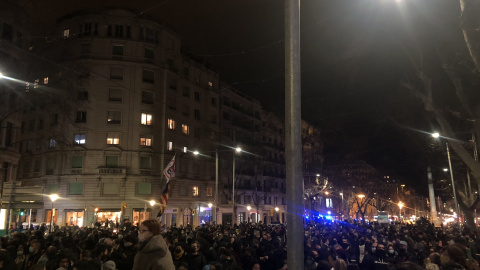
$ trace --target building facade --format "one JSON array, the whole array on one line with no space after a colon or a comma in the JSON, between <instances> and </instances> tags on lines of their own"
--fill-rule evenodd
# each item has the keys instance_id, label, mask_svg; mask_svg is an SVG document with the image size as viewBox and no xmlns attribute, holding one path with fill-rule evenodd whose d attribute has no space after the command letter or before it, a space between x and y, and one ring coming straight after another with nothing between
<instances>
[{"instance_id":1,"label":"building facade","mask_svg":"<svg viewBox=\"0 0 480 270\"><path fill-rule=\"evenodd\" d=\"M20 131L12 147L21 155L15 181L23 187L42 187L41 203L33 209L32 221L75 226L90 226L96 223L120 222L127 217L134 224L143 220L156 217L159 210L158 200L165 186L164 168L175 156L176 176L172 180L169 202L160 220L168 226L193 225L216 221L220 223L249 221L278 222L286 221L285 186L284 122L263 110L260 102L220 82L219 75L200 62L182 53L180 37L158 20L123 9L99 9L81 11L59 18L53 39L34 48L33 53L43 55L35 63L29 73L35 83L30 92L31 105L21 113L15 125ZM58 194L58 200L51 200L50 194ZM237 146L243 148L239 154L234 151Z\"/></svg>"}]
</instances>

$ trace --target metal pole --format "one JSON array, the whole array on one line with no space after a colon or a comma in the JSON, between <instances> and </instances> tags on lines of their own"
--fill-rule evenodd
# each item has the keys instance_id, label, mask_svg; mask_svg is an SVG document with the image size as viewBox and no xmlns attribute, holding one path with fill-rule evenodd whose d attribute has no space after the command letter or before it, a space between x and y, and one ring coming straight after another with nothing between
<instances>
[{"instance_id":1,"label":"metal pole","mask_svg":"<svg viewBox=\"0 0 480 270\"><path fill-rule=\"evenodd\" d=\"M232 179L232 183L233 181L232 188L232 224L236 224L235 204L235 149L233 152L233 162Z\"/></svg>"},{"instance_id":2,"label":"metal pole","mask_svg":"<svg viewBox=\"0 0 480 270\"><path fill-rule=\"evenodd\" d=\"M147 220L146 219L147 206L145 202L144 207L144 217L143 221Z\"/></svg>"},{"instance_id":3,"label":"metal pole","mask_svg":"<svg viewBox=\"0 0 480 270\"><path fill-rule=\"evenodd\" d=\"M218 205L218 186L219 174L219 170L218 161L219 163L218 156L218 151L216 148L215 153L215 159L216 157L215 164L216 168L215 173L215 189L214 208L214 220L216 225L218 224L218 220L217 217L218 213L217 212L218 208L217 203Z\"/></svg>"},{"instance_id":4,"label":"metal pole","mask_svg":"<svg viewBox=\"0 0 480 270\"><path fill-rule=\"evenodd\" d=\"M286 0L285 3L285 114L285 139L286 161L286 183L287 191L286 195L288 211L287 212L287 250L288 254L287 263L289 269L304 269L304 242L303 215L304 211L303 204L303 199L304 185L302 172L301 117L301 85L300 52L300 0Z\"/></svg>"},{"instance_id":5,"label":"metal pole","mask_svg":"<svg viewBox=\"0 0 480 270\"><path fill-rule=\"evenodd\" d=\"M458 218L460 215L460 211L459 211L457 199L456 194L455 185L453 175L452 167L451 163L451 159L449 149L448 143L447 141L446 146L447 154L448 158L450 173L452 186L454 198L455 207L457 214L457 221L458 223Z\"/></svg>"},{"instance_id":6,"label":"metal pole","mask_svg":"<svg viewBox=\"0 0 480 270\"><path fill-rule=\"evenodd\" d=\"M432 176L431 169L430 167L427 167L427 173L428 185L430 204L430 216L431 220L430 221L435 225L433 226L437 226L438 221L437 214L435 197L434 193L433 180Z\"/></svg>"},{"instance_id":7,"label":"metal pole","mask_svg":"<svg viewBox=\"0 0 480 270\"><path fill-rule=\"evenodd\" d=\"M52 202L51 217L50 232L54 231L53 230L53 219L54 213L53 215L54 210L53 205L53 200Z\"/></svg>"},{"instance_id":8,"label":"metal pole","mask_svg":"<svg viewBox=\"0 0 480 270\"><path fill-rule=\"evenodd\" d=\"M28 230L30 230L31 222L32 210L30 207L29 212L29 219L28 226Z\"/></svg>"}]
</instances>

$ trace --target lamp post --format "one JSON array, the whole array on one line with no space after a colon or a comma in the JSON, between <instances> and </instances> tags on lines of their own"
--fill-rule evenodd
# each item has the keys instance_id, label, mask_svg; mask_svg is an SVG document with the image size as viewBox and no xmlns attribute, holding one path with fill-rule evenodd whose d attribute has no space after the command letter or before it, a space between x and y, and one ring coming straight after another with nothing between
<instances>
[{"instance_id":1,"label":"lamp post","mask_svg":"<svg viewBox=\"0 0 480 270\"><path fill-rule=\"evenodd\" d=\"M450 154L448 142L446 142L446 148L449 165L451 180L452 187L453 191L454 198L455 208L457 215L457 223L458 221L458 217L460 216L460 212L458 206L458 201L457 201L455 185L453 176L453 172L451 163L451 159ZM433 132L432 137L437 138L441 137L439 133L434 133Z\"/></svg>"},{"instance_id":2,"label":"lamp post","mask_svg":"<svg viewBox=\"0 0 480 270\"><path fill-rule=\"evenodd\" d=\"M233 162L232 179L233 183L232 188L232 224L236 224L236 220L235 201L235 155L237 152L241 152L243 150L239 147L236 147L234 152L233 150Z\"/></svg>"},{"instance_id":3,"label":"lamp post","mask_svg":"<svg viewBox=\"0 0 480 270\"><path fill-rule=\"evenodd\" d=\"M401 211L404 204L402 204L404 203L400 201L398 204L399 208L399 221L401 218Z\"/></svg>"},{"instance_id":4,"label":"lamp post","mask_svg":"<svg viewBox=\"0 0 480 270\"><path fill-rule=\"evenodd\" d=\"M56 194L50 194L49 196L51 200L52 204L51 214L50 231L51 232L53 232L53 225L54 209L54 202L60 197Z\"/></svg>"}]
</instances>

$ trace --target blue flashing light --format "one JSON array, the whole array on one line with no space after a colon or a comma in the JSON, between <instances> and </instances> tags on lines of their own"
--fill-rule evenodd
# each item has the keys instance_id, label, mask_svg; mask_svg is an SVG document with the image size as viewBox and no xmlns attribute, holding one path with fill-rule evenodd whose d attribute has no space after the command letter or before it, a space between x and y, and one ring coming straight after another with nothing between
<instances>
[{"instance_id":1,"label":"blue flashing light","mask_svg":"<svg viewBox=\"0 0 480 270\"><path fill-rule=\"evenodd\" d=\"M328 215L324 217L328 220L331 220L332 218L332 216L330 215Z\"/></svg>"},{"instance_id":2,"label":"blue flashing light","mask_svg":"<svg viewBox=\"0 0 480 270\"><path fill-rule=\"evenodd\" d=\"M309 219L309 216L307 215L304 217L307 219Z\"/></svg>"}]
</instances>

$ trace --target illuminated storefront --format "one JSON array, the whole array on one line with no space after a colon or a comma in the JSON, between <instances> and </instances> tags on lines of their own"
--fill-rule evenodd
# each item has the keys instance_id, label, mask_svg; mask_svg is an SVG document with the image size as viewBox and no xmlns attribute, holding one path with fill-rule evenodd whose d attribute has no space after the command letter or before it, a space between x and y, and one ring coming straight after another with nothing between
<instances>
[{"instance_id":1,"label":"illuminated storefront","mask_svg":"<svg viewBox=\"0 0 480 270\"><path fill-rule=\"evenodd\" d=\"M119 223L120 222L121 212L120 208L116 209L96 209L95 217L95 221L100 223L100 224L104 226L109 222L111 221L115 223L117 222Z\"/></svg>"},{"instance_id":2,"label":"illuminated storefront","mask_svg":"<svg viewBox=\"0 0 480 270\"><path fill-rule=\"evenodd\" d=\"M151 209L149 208L146 209L146 213L144 208L134 208L132 218L133 216L132 224L135 225L140 222L140 223L146 220L153 218L151 215Z\"/></svg>"},{"instance_id":3,"label":"illuminated storefront","mask_svg":"<svg viewBox=\"0 0 480 270\"><path fill-rule=\"evenodd\" d=\"M84 218L84 210L82 209L77 210L71 209L67 210L66 208L65 213L65 222L67 226L77 226L81 227L86 226Z\"/></svg>"}]
</instances>

